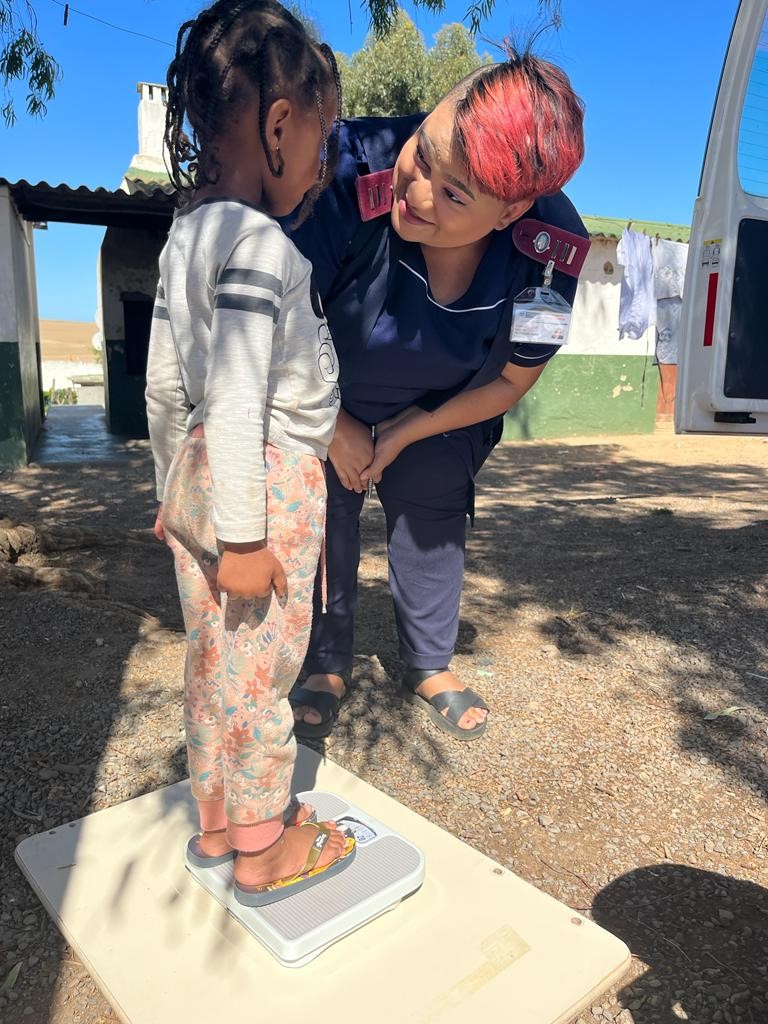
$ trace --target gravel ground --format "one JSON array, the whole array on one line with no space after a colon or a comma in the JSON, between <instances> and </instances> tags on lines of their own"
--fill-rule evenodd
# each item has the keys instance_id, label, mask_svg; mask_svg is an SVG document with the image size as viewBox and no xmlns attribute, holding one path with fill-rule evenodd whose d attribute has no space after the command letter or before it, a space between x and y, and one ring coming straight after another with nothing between
<instances>
[{"instance_id":1,"label":"gravel ground","mask_svg":"<svg viewBox=\"0 0 768 1024\"><path fill-rule=\"evenodd\" d=\"M332 758L622 937L633 951L632 972L621 986L582 1016L579 1023L668 1024L678 1021L768 1024L768 653L765 628L768 591L767 443L759 439L684 438L659 433L651 437L503 445L483 473L476 525L471 537L457 668L494 708L487 739L466 746L444 736L396 696L399 665L386 583L382 513L373 502L366 513L355 685L334 734L323 748ZM91 979L61 939L12 861L14 843L33 833L181 779L185 776L180 694L180 619L169 557L150 537L152 501L148 453L140 444L121 465L32 467L0 480L0 517L66 531L75 548L19 556L17 568L68 570L56 576L10 582L8 567L0 564L2 687L0 691L0 806L3 892L0 913L0 1018L5 1023L98 1024L116 1020Z\"/></svg>"}]
</instances>

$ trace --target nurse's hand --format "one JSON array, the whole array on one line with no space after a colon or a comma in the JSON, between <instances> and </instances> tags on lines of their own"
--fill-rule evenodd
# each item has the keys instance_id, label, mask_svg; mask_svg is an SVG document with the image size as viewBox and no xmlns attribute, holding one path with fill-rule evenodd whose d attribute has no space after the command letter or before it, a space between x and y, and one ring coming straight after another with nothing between
<instances>
[{"instance_id":1,"label":"nurse's hand","mask_svg":"<svg viewBox=\"0 0 768 1024\"><path fill-rule=\"evenodd\" d=\"M367 488L367 479L364 483L360 474L370 465L374 456L374 451L370 428L341 409L338 415L334 437L328 451L328 456L342 485L347 489L361 493Z\"/></svg>"},{"instance_id":2,"label":"nurse's hand","mask_svg":"<svg viewBox=\"0 0 768 1024\"><path fill-rule=\"evenodd\" d=\"M381 423L377 428L377 433L372 462L362 471L361 478L366 487L369 479L375 484L379 483L384 470L388 467L411 442L405 425L402 421L386 428Z\"/></svg>"}]
</instances>

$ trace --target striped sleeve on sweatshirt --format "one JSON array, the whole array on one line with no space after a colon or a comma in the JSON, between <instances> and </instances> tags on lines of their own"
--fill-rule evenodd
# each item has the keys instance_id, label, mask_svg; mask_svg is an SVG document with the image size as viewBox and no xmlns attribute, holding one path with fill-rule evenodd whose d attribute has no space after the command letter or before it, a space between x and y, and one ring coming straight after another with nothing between
<instances>
[{"instance_id":1,"label":"striped sleeve on sweatshirt","mask_svg":"<svg viewBox=\"0 0 768 1024\"><path fill-rule=\"evenodd\" d=\"M267 225L264 231L251 232L240 240L218 273L215 286L206 387L205 424L207 448L214 488L214 525L217 538L230 542L245 542L263 539L266 535L266 484L264 454L267 389L273 355L274 331L279 318L284 288L284 253L287 242L279 231Z\"/></svg>"},{"instance_id":2,"label":"striped sleeve on sweatshirt","mask_svg":"<svg viewBox=\"0 0 768 1024\"><path fill-rule=\"evenodd\" d=\"M165 482L172 459L185 435L190 403L182 378L178 355L174 341L162 281L158 286L153 312L147 368L147 383L146 392L147 414L155 466L157 500L163 502Z\"/></svg>"}]
</instances>

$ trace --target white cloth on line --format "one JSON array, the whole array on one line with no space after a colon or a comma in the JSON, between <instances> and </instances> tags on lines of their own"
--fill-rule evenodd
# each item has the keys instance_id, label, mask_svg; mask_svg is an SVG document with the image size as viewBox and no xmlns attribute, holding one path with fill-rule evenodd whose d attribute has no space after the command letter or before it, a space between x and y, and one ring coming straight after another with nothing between
<instances>
[{"instance_id":1,"label":"white cloth on line","mask_svg":"<svg viewBox=\"0 0 768 1024\"><path fill-rule=\"evenodd\" d=\"M654 280L654 293L657 300L683 297L685 273L689 247L687 243L661 239L653 241L652 250L652 256Z\"/></svg>"},{"instance_id":2,"label":"white cloth on line","mask_svg":"<svg viewBox=\"0 0 768 1024\"><path fill-rule=\"evenodd\" d=\"M679 297L660 299L657 304L657 338L655 356L657 364L678 364L678 343L680 331L683 300Z\"/></svg>"},{"instance_id":3,"label":"white cloth on line","mask_svg":"<svg viewBox=\"0 0 768 1024\"><path fill-rule=\"evenodd\" d=\"M617 247L617 261L624 269L621 284L620 296L619 327L620 338L627 336L633 339L639 339L655 321L655 299L653 281L653 264L649 237L644 234L625 229Z\"/></svg>"}]
</instances>

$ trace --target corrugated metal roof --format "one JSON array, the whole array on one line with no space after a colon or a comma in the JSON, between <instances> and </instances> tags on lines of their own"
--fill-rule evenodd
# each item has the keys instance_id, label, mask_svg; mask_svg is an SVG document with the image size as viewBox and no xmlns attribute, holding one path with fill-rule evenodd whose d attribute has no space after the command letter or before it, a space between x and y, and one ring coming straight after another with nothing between
<instances>
[{"instance_id":1,"label":"corrugated metal roof","mask_svg":"<svg viewBox=\"0 0 768 1024\"><path fill-rule=\"evenodd\" d=\"M170 223L175 206L175 196L158 184L142 184L131 194L119 189L113 191L100 187L93 189L83 185L75 188L63 183L56 185L41 181L35 184L22 180L13 182L0 177L0 186L7 186L21 216L28 221L74 223L136 228L147 227L166 229Z\"/></svg>"},{"instance_id":2,"label":"corrugated metal roof","mask_svg":"<svg viewBox=\"0 0 768 1024\"><path fill-rule=\"evenodd\" d=\"M651 237L657 237L674 241L689 242L690 236L690 227L658 222L636 221L628 221L624 219L599 217L581 214L582 219L591 237L620 238L624 229L629 225L632 230L644 233Z\"/></svg>"}]
</instances>

